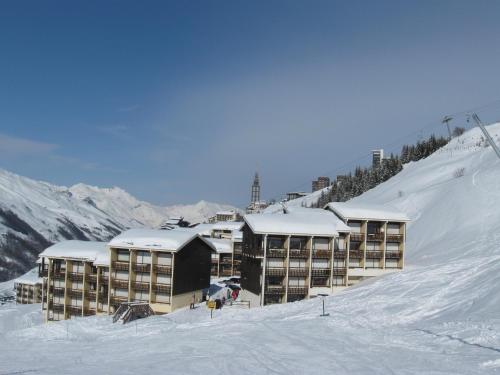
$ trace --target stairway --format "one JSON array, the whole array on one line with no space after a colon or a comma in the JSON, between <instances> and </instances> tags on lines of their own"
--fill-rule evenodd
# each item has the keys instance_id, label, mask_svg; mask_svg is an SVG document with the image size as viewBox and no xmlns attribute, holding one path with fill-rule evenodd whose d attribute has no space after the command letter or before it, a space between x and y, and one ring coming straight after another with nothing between
<instances>
[{"instance_id":1,"label":"stairway","mask_svg":"<svg viewBox=\"0 0 500 375\"><path fill-rule=\"evenodd\" d=\"M126 303L121 303L119 307L116 311L113 316L113 324L120 320L124 324L130 322L134 320L148 317L155 314L154 312L148 303L138 302L124 302Z\"/></svg>"}]
</instances>

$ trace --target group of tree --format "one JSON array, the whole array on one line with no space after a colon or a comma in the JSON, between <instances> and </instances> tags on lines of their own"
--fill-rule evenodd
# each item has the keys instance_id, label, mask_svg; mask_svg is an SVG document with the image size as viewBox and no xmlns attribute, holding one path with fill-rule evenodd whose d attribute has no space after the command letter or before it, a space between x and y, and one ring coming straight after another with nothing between
<instances>
[{"instance_id":1,"label":"group of tree","mask_svg":"<svg viewBox=\"0 0 500 375\"><path fill-rule=\"evenodd\" d=\"M343 202L360 195L393 177L403 169L403 164L424 159L448 143L449 139L442 137L438 137L431 135L428 139L419 141L413 145L403 145L400 155L395 154L391 154L389 158L383 159L380 164L369 167L356 167L354 173L350 172L349 174L337 177L333 182L329 189L323 190L317 202L312 205L312 207L322 207L330 202ZM453 136L460 136L463 132L463 128L456 128L453 133Z\"/></svg>"}]
</instances>

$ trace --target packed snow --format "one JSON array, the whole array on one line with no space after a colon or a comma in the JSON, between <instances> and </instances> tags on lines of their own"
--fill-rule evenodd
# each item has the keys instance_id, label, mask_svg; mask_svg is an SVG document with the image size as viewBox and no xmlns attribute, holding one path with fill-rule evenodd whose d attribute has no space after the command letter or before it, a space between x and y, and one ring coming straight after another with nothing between
<instances>
[{"instance_id":1,"label":"packed snow","mask_svg":"<svg viewBox=\"0 0 500 375\"><path fill-rule=\"evenodd\" d=\"M490 147L486 147L479 131L474 128L426 159L406 165L403 172L353 201L360 203L389 204L407 213L412 220L409 226L405 270L361 283L336 295L325 298L325 307L330 316L320 317L322 302L319 298L289 304L250 309L234 306L215 311L213 320L205 306L141 320L127 325L112 325L110 317L100 316L43 325L39 305L5 305L0 308L0 373L69 374L105 373L112 374L161 373L188 374L449 374L500 373L500 211L497 204L500 197L500 162ZM498 143L500 124L488 127ZM463 167L463 176L455 172Z\"/></svg>"},{"instance_id":2,"label":"packed snow","mask_svg":"<svg viewBox=\"0 0 500 375\"><path fill-rule=\"evenodd\" d=\"M386 205L365 203L360 204L351 202L332 202L327 205L327 208L335 213L343 219L360 220L378 220L401 221L409 221L408 216L403 212Z\"/></svg>"},{"instance_id":3,"label":"packed snow","mask_svg":"<svg viewBox=\"0 0 500 375\"><path fill-rule=\"evenodd\" d=\"M42 257L53 257L84 260L93 262L99 258L109 257L109 251L106 242L90 241L67 240L59 242L45 249L40 255Z\"/></svg>"}]
</instances>

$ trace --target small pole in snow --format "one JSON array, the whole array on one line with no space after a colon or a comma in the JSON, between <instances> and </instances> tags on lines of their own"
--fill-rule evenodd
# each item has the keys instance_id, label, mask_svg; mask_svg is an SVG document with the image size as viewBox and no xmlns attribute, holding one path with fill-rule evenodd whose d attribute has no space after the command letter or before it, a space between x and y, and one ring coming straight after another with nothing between
<instances>
[{"instance_id":1,"label":"small pole in snow","mask_svg":"<svg viewBox=\"0 0 500 375\"><path fill-rule=\"evenodd\" d=\"M329 313L325 313L325 297L329 296L327 295L329 294L318 294L318 296L322 297L322 314L319 316L324 317L331 315Z\"/></svg>"}]
</instances>

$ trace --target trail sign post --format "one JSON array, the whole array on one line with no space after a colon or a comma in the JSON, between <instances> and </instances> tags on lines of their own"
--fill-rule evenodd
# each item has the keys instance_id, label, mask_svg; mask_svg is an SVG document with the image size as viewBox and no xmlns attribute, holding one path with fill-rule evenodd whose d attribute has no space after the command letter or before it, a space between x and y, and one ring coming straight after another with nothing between
<instances>
[{"instance_id":1,"label":"trail sign post","mask_svg":"<svg viewBox=\"0 0 500 375\"><path fill-rule=\"evenodd\" d=\"M213 317L213 311L216 307L216 302L214 301L207 301L207 308L209 308L211 313L211 320Z\"/></svg>"}]
</instances>

